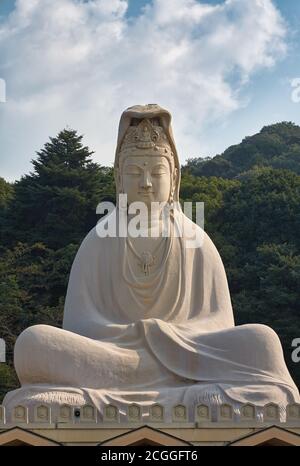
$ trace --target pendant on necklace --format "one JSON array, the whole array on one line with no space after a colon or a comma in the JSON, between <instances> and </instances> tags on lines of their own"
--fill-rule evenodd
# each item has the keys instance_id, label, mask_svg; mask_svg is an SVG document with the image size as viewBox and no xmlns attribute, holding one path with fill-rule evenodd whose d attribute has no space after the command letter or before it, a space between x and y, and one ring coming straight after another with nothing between
<instances>
[{"instance_id":1,"label":"pendant on necklace","mask_svg":"<svg viewBox=\"0 0 300 466\"><path fill-rule=\"evenodd\" d=\"M150 271L150 267L154 265L155 259L155 257L149 252L143 252L140 256L142 262L141 263L142 268L145 275L149 275Z\"/></svg>"}]
</instances>

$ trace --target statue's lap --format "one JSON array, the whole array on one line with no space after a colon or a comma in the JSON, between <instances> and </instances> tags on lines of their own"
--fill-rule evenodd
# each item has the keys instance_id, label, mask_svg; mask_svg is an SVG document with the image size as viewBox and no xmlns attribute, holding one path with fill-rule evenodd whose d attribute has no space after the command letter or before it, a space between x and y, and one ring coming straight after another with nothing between
<instances>
[{"instance_id":1,"label":"statue's lap","mask_svg":"<svg viewBox=\"0 0 300 466\"><path fill-rule=\"evenodd\" d=\"M92 388L114 387L114 383L121 384L132 377L133 384L155 382L155 377L159 378L163 376L170 382L175 382L178 378L162 366L146 347L137 350L123 347L111 342L95 340L72 332L44 325L38 325L26 329L18 338L15 348L15 364L17 372L22 383L41 383L64 384L78 386L84 380L85 386ZM260 361L263 365L260 370L272 370L274 366L274 353L278 354L281 347L278 337L272 329L264 325L254 324L249 324L223 330L200 334L198 340L202 344L214 349L219 354L236 363L250 366ZM100 385L97 377L101 377ZM284 369L284 362L282 357L282 365ZM30 359L26 356L31 353Z\"/></svg>"}]
</instances>

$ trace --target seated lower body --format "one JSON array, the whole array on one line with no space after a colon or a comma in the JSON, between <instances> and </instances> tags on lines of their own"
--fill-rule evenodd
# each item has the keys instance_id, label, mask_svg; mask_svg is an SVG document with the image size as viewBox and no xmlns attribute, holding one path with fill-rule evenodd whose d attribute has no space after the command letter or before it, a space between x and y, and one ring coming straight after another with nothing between
<instances>
[{"instance_id":1,"label":"seated lower body","mask_svg":"<svg viewBox=\"0 0 300 466\"><path fill-rule=\"evenodd\" d=\"M15 348L15 366L22 387L6 395L4 403L8 410L19 404L31 407L38 404L48 404L55 408L63 404L79 405L93 402L101 417L104 405L113 404L119 408L121 415L125 419L128 405L135 402L142 406L143 418L147 419L150 405L160 403L165 407L166 421L171 420L173 406L182 403L189 407L189 416L192 421L196 404L202 403L217 407L223 403L230 403L237 411L242 404L252 403L262 409L265 404L272 402L282 406L299 401L299 393L288 372L283 358L281 346L277 336L271 329L262 325L246 325L200 335L194 340L189 340L187 335L183 336L155 325L152 333L137 325L133 341L128 345L128 338L119 337L113 341L99 341L64 330L39 324L26 330L18 338Z\"/></svg>"}]
</instances>

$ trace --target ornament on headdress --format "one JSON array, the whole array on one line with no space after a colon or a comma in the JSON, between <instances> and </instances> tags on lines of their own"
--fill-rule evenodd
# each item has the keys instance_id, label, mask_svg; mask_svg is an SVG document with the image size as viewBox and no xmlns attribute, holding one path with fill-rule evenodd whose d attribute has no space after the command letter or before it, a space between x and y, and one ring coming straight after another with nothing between
<instances>
[{"instance_id":1,"label":"ornament on headdress","mask_svg":"<svg viewBox=\"0 0 300 466\"><path fill-rule=\"evenodd\" d=\"M128 128L121 146L120 151L122 153L128 153L132 154L134 152L152 149L156 151L167 153L171 153L171 147L164 129L160 124L159 119L155 118L151 119L132 119L131 124Z\"/></svg>"}]
</instances>

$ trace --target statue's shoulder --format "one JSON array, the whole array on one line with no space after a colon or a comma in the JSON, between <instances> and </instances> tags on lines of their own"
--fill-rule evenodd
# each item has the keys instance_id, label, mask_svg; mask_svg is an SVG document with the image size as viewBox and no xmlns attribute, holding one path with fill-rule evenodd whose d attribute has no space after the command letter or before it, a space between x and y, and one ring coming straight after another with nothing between
<instances>
[{"instance_id":1,"label":"statue's shoulder","mask_svg":"<svg viewBox=\"0 0 300 466\"><path fill-rule=\"evenodd\" d=\"M209 256L213 259L221 259L219 252L215 244L212 239L204 229L204 225L201 226L194 222L188 217L182 213L182 218L181 220L184 224L184 233L185 243L190 246L187 246L187 248L195 250L196 255L197 254Z\"/></svg>"},{"instance_id":2,"label":"statue's shoulder","mask_svg":"<svg viewBox=\"0 0 300 466\"><path fill-rule=\"evenodd\" d=\"M108 237L101 237L101 235L99 235L99 223L98 223L90 230L84 238L78 250L78 254L88 254L86 253L94 254L98 251L108 247L109 246L110 238Z\"/></svg>"},{"instance_id":3,"label":"statue's shoulder","mask_svg":"<svg viewBox=\"0 0 300 466\"><path fill-rule=\"evenodd\" d=\"M210 238L204 229L204 225L202 226L196 223L187 216L182 212L178 212L176 218L179 235L182 235L185 241L190 241L192 246L193 243L197 249L200 248L205 247L207 243L211 242Z\"/></svg>"},{"instance_id":4,"label":"statue's shoulder","mask_svg":"<svg viewBox=\"0 0 300 466\"><path fill-rule=\"evenodd\" d=\"M97 244L107 244L111 238L110 237L109 235L105 236L101 233L101 229L99 223L100 225L101 219L88 233L85 237L82 242L82 244L92 244L90 243Z\"/></svg>"}]
</instances>

